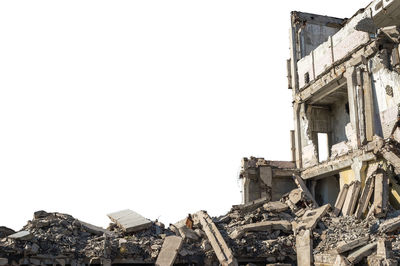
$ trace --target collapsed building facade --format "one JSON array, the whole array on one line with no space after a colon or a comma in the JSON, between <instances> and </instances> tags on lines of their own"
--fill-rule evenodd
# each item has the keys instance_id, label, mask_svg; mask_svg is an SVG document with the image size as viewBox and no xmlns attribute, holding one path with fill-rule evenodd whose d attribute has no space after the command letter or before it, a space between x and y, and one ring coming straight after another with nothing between
<instances>
[{"instance_id":1,"label":"collapsed building facade","mask_svg":"<svg viewBox=\"0 0 400 266\"><path fill-rule=\"evenodd\" d=\"M300 12L291 12L290 58L287 62L289 88L293 93L294 129L291 133L292 161L273 161L252 157L243 159L240 177L243 185L243 204L234 206L227 214L219 217L210 217L204 210L191 214L181 221L167 226L157 221L151 221L130 210L124 210L108 215L112 222L107 229L86 223L66 214L38 211L22 230L17 232L5 227L0 227L0 265L136 265L140 264L171 265L340 265L396 265L400 258L400 134L400 0L375 0L348 20Z\"/></svg>"}]
</instances>

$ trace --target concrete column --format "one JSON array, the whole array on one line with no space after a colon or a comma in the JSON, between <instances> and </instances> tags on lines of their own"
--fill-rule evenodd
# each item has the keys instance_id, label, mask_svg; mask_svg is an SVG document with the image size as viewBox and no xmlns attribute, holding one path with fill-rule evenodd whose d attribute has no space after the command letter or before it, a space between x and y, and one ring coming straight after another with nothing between
<instances>
[{"instance_id":1,"label":"concrete column","mask_svg":"<svg viewBox=\"0 0 400 266\"><path fill-rule=\"evenodd\" d=\"M357 146L360 147L359 128L358 110L357 91L357 72L355 67L353 66L348 66L346 70L347 85L348 91L348 97L350 116L350 120L353 130L357 136Z\"/></svg>"},{"instance_id":2,"label":"concrete column","mask_svg":"<svg viewBox=\"0 0 400 266\"><path fill-rule=\"evenodd\" d=\"M354 157L351 167L354 173L355 179L356 181L360 181L363 185L365 181L365 179L367 164L363 161L359 159L361 158L356 157L355 159Z\"/></svg>"},{"instance_id":3,"label":"concrete column","mask_svg":"<svg viewBox=\"0 0 400 266\"><path fill-rule=\"evenodd\" d=\"M302 166L302 147L301 138L300 113L301 105L298 103L294 103L293 109L294 113L294 117L295 135L295 156L296 166L297 168L301 168Z\"/></svg>"},{"instance_id":4,"label":"concrete column","mask_svg":"<svg viewBox=\"0 0 400 266\"><path fill-rule=\"evenodd\" d=\"M242 203L245 204L248 202L249 202L249 188L250 180L247 178L245 176L242 180Z\"/></svg>"}]
</instances>

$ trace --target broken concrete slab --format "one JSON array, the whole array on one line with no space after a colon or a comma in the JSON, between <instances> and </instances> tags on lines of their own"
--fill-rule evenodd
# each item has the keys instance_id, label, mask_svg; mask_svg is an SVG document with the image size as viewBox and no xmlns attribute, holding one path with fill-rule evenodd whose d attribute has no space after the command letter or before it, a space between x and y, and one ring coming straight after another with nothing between
<instances>
[{"instance_id":1,"label":"broken concrete slab","mask_svg":"<svg viewBox=\"0 0 400 266\"><path fill-rule=\"evenodd\" d=\"M348 192L346 196L346 199L343 206L342 211L343 216L348 216L353 214L355 209L355 208L358 198L361 185L360 181L353 181L349 186Z\"/></svg>"},{"instance_id":2,"label":"broken concrete slab","mask_svg":"<svg viewBox=\"0 0 400 266\"><path fill-rule=\"evenodd\" d=\"M399 216L386 220L380 224L379 229L378 229L380 233L388 233L393 232L399 229L400 229L400 216Z\"/></svg>"},{"instance_id":3,"label":"broken concrete slab","mask_svg":"<svg viewBox=\"0 0 400 266\"><path fill-rule=\"evenodd\" d=\"M297 265L300 266L309 266L313 265L313 245L311 235L312 235L310 230L305 230L296 235L296 245L297 261Z\"/></svg>"},{"instance_id":4,"label":"broken concrete slab","mask_svg":"<svg viewBox=\"0 0 400 266\"><path fill-rule=\"evenodd\" d=\"M371 243L360 248L355 251L350 253L347 257L348 261L354 264L355 264L359 262L364 258L371 254L373 252L377 245L377 242L373 242L375 243Z\"/></svg>"},{"instance_id":5,"label":"broken concrete slab","mask_svg":"<svg viewBox=\"0 0 400 266\"><path fill-rule=\"evenodd\" d=\"M366 211L370 200L374 189L374 185L375 181L374 176L370 176L372 177L367 178L359 200L358 206L355 213L356 218L361 218L362 214Z\"/></svg>"},{"instance_id":6,"label":"broken concrete slab","mask_svg":"<svg viewBox=\"0 0 400 266\"><path fill-rule=\"evenodd\" d=\"M29 231L25 230L24 231L20 231L11 235L8 236L9 239L18 240L30 240L33 236Z\"/></svg>"},{"instance_id":7,"label":"broken concrete slab","mask_svg":"<svg viewBox=\"0 0 400 266\"><path fill-rule=\"evenodd\" d=\"M271 196L267 196L250 202L245 204L239 205L234 205L233 208L234 209L238 210L241 214L244 214L255 210L258 208L263 206L264 204L269 202L271 198L269 197Z\"/></svg>"},{"instance_id":8,"label":"broken concrete slab","mask_svg":"<svg viewBox=\"0 0 400 266\"><path fill-rule=\"evenodd\" d=\"M79 221L82 227L86 232L101 236L101 235L105 234L109 236L111 236L115 235L114 233L108 230L101 227L96 226L82 221Z\"/></svg>"},{"instance_id":9,"label":"broken concrete slab","mask_svg":"<svg viewBox=\"0 0 400 266\"><path fill-rule=\"evenodd\" d=\"M315 208L319 206L317 202L315 200L311 193L308 189L303 180L299 175L295 174L293 174L293 178L296 184L304 193L307 198L313 202Z\"/></svg>"},{"instance_id":10,"label":"broken concrete slab","mask_svg":"<svg viewBox=\"0 0 400 266\"><path fill-rule=\"evenodd\" d=\"M285 211L289 209L289 206L286 204L279 201L275 201L273 202L269 202L263 205L263 207L266 211L273 212L281 212Z\"/></svg>"},{"instance_id":11,"label":"broken concrete slab","mask_svg":"<svg viewBox=\"0 0 400 266\"><path fill-rule=\"evenodd\" d=\"M183 242L182 238L178 236L169 236L165 238L165 239L160 252L157 258L155 265L158 266L172 266L174 263L177 255L182 246Z\"/></svg>"},{"instance_id":12,"label":"broken concrete slab","mask_svg":"<svg viewBox=\"0 0 400 266\"><path fill-rule=\"evenodd\" d=\"M277 221L268 221L249 224L237 228L231 233L230 237L233 239L237 239L242 237L245 233L250 232L266 231L277 230L281 230L286 232L290 232L292 229L292 224L288 221L284 220L281 220Z\"/></svg>"},{"instance_id":13,"label":"broken concrete slab","mask_svg":"<svg viewBox=\"0 0 400 266\"><path fill-rule=\"evenodd\" d=\"M202 228L206 235L221 265L226 266L237 266L238 264L236 259L235 259L231 250L226 243L220 232L212 220L206 212L202 211L195 214L195 219L198 219Z\"/></svg>"},{"instance_id":14,"label":"broken concrete slab","mask_svg":"<svg viewBox=\"0 0 400 266\"><path fill-rule=\"evenodd\" d=\"M138 231L149 228L151 226L152 222L139 214L131 210L128 209L116 212L106 215L123 230L128 233Z\"/></svg>"},{"instance_id":15,"label":"broken concrete slab","mask_svg":"<svg viewBox=\"0 0 400 266\"><path fill-rule=\"evenodd\" d=\"M323 206L316 209L308 210L305 212L301 219L299 223L295 225L295 231L297 232L304 229L310 229L310 230L314 229L323 216L327 213L330 208L330 204L327 204Z\"/></svg>"},{"instance_id":16,"label":"broken concrete slab","mask_svg":"<svg viewBox=\"0 0 400 266\"><path fill-rule=\"evenodd\" d=\"M291 202L291 203L295 205L300 201L303 199L304 193L301 189L298 188L293 190L289 193L288 198Z\"/></svg>"},{"instance_id":17,"label":"broken concrete slab","mask_svg":"<svg viewBox=\"0 0 400 266\"><path fill-rule=\"evenodd\" d=\"M335 204L334 210L333 212L335 216L338 216L340 213L344 204L347 194L349 186L347 185L349 184L344 184L341 190L340 191Z\"/></svg>"},{"instance_id":18,"label":"broken concrete slab","mask_svg":"<svg viewBox=\"0 0 400 266\"><path fill-rule=\"evenodd\" d=\"M369 240L369 236L367 236L365 237L360 238L350 241L342 241L338 243L337 242L337 247L329 252L330 253L337 254L341 254L345 252L350 251L356 248L366 244Z\"/></svg>"},{"instance_id":19,"label":"broken concrete slab","mask_svg":"<svg viewBox=\"0 0 400 266\"><path fill-rule=\"evenodd\" d=\"M187 226L183 226L178 228L180 235L184 239L195 241L198 241L199 239L199 237L194 230L191 229L186 227Z\"/></svg>"}]
</instances>

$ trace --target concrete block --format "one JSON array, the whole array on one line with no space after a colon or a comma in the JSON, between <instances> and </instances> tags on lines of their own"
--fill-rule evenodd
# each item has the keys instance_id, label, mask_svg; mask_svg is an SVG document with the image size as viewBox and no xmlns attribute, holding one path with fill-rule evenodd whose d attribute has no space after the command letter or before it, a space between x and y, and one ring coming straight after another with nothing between
<instances>
[{"instance_id":1,"label":"concrete block","mask_svg":"<svg viewBox=\"0 0 400 266\"><path fill-rule=\"evenodd\" d=\"M18 240L28 240L32 239L33 235L28 231L24 230L8 236L9 239Z\"/></svg>"},{"instance_id":2,"label":"concrete block","mask_svg":"<svg viewBox=\"0 0 400 266\"><path fill-rule=\"evenodd\" d=\"M377 243L375 242L364 246L351 253L347 256L348 261L354 264L358 263L359 262L364 258L371 254L375 249L377 245Z\"/></svg>"},{"instance_id":3,"label":"concrete block","mask_svg":"<svg viewBox=\"0 0 400 266\"><path fill-rule=\"evenodd\" d=\"M158 266L172 266L174 263L177 255L182 246L183 240L181 237L175 236L169 236L165 238L165 239L160 252L157 258L155 265Z\"/></svg>"},{"instance_id":4,"label":"concrete block","mask_svg":"<svg viewBox=\"0 0 400 266\"><path fill-rule=\"evenodd\" d=\"M269 221L261 222L245 225L235 229L229 236L233 239L238 239L242 237L245 233L250 232L255 232L277 230L281 230L287 232L293 231L292 230L292 225L289 221L285 220L281 220L277 221Z\"/></svg>"},{"instance_id":5,"label":"concrete block","mask_svg":"<svg viewBox=\"0 0 400 266\"><path fill-rule=\"evenodd\" d=\"M139 214L131 210L127 209L109 214L107 216L123 230L128 233L143 230L148 228L151 226L152 222Z\"/></svg>"},{"instance_id":6,"label":"concrete block","mask_svg":"<svg viewBox=\"0 0 400 266\"><path fill-rule=\"evenodd\" d=\"M301 232L296 236L296 245L297 261L297 265L300 266L309 266L313 265L313 247L311 235L311 231L310 230L306 230Z\"/></svg>"},{"instance_id":7,"label":"concrete block","mask_svg":"<svg viewBox=\"0 0 400 266\"><path fill-rule=\"evenodd\" d=\"M339 215L341 211L346 198L349 186L346 184L345 183L340 191L335 204L334 210L333 212L335 216L337 216Z\"/></svg>"}]
</instances>

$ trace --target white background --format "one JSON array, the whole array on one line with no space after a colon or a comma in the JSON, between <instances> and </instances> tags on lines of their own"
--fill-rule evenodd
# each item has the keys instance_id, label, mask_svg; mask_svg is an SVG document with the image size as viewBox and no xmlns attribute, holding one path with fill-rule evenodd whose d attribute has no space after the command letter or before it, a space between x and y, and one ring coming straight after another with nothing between
<instances>
[{"instance_id":1,"label":"white background","mask_svg":"<svg viewBox=\"0 0 400 266\"><path fill-rule=\"evenodd\" d=\"M0 224L19 230L36 210L63 212L100 226L108 226L107 213L129 208L153 220L158 218L167 225L201 209L206 210L212 215L222 215L241 200L238 176L242 157L254 155L274 160L291 160L289 131L292 127L291 91L287 89L286 60L289 56L288 34L291 10L295 10L340 17L349 17L370 2L365 0L241 1L232 0L222 1L95 1L0 1Z\"/></svg>"}]
</instances>

